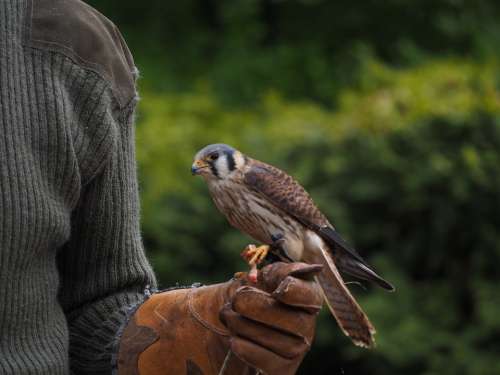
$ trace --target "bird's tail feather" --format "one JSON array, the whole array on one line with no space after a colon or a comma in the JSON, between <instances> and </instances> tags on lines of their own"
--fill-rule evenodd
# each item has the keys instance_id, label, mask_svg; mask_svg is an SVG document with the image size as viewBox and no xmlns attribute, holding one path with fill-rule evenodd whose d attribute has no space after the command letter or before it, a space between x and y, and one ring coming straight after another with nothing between
<instances>
[{"instance_id":1,"label":"bird's tail feather","mask_svg":"<svg viewBox=\"0 0 500 375\"><path fill-rule=\"evenodd\" d=\"M322 248L320 254L313 260L324 265L322 272L316 277L322 289L327 305L344 333L351 338L356 345L369 348L374 346L375 342L374 337L375 329L364 312L355 300L345 285L328 250Z\"/></svg>"},{"instance_id":2,"label":"bird's tail feather","mask_svg":"<svg viewBox=\"0 0 500 375\"><path fill-rule=\"evenodd\" d=\"M359 261L348 256L347 255L339 254L335 259L338 268L341 272L360 279L370 281L389 291L394 291L395 289L393 285L381 277L374 271L365 264L360 262Z\"/></svg>"},{"instance_id":3,"label":"bird's tail feather","mask_svg":"<svg viewBox=\"0 0 500 375\"><path fill-rule=\"evenodd\" d=\"M332 227L326 226L320 228L318 234L334 249L336 254L335 259L339 269L342 272L361 279L373 282L385 289L391 291L395 290L394 286L392 285L377 274L358 253L354 248L350 247L344 239Z\"/></svg>"}]
</instances>

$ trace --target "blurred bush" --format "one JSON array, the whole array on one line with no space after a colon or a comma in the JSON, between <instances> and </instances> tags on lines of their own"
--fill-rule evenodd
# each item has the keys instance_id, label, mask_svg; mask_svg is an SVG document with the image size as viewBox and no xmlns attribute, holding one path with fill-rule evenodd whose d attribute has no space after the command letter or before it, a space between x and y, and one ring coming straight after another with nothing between
<instances>
[{"instance_id":1,"label":"blurred bush","mask_svg":"<svg viewBox=\"0 0 500 375\"><path fill-rule=\"evenodd\" d=\"M495 288L500 279L497 268L500 263L500 178L498 172L500 161L500 76L497 63L480 63L457 58L435 59L404 69L392 68L374 58L365 59L358 73L355 88L339 90L335 110L305 99L290 99L270 89L251 105L229 109L209 84L185 93L164 93L144 85L138 118L137 138L143 217L143 237L151 259L164 287L198 281L207 283L225 280L245 266L238 253L250 240L231 227L216 210L201 179L190 176L190 167L194 153L208 143L220 142L229 143L249 155L285 169L302 183L336 226L382 274L398 286L396 294L350 286L379 330L377 351L364 351L351 346L327 313L322 316L315 345L300 373L331 374L500 374L500 295Z\"/></svg>"},{"instance_id":2,"label":"blurred bush","mask_svg":"<svg viewBox=\"0 0 500 375\"><path fill-rule=\"evenodd\" d=\"M434 57L461 56L480 58L498 56L500 41L500 2L493 0L388 0L384 1L316 0L192 0L175 1L155 0L139 2L135 0L90 0L90 2L119 25L134 53L134 57L147 79L144 85L157 90L173 92L190 92L200 84L210 84L215 95L224 102L245 107L258 102L261 94L269 89L278 90L285 98L298 99L308 98L329 106L335 106L339 92L356 85L366 60L374 56L397 67L412 67Z\"/></svg>"}]
</instances>

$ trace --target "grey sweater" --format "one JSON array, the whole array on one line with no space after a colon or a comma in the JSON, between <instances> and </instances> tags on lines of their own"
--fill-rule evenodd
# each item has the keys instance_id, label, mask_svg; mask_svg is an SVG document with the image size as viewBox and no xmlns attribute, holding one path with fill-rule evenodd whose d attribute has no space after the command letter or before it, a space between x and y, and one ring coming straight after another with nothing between
<instances>
[{"instance_id":1,"label":"grey sweater","mask_svg":"<svg viewBox=\"0 0 500 375\"><path fill-rule=\"evenodd\" d=\"M78 0L0 0L0 374L107 374L111 372L111 359L119 327L124 323L127 310L142 301L144 288L156 282L143 252L139 229L139 213L134 144L133 114L136 98L133 61L125 44L113 24L93 9Z\"/></svg>"}]
</instances>

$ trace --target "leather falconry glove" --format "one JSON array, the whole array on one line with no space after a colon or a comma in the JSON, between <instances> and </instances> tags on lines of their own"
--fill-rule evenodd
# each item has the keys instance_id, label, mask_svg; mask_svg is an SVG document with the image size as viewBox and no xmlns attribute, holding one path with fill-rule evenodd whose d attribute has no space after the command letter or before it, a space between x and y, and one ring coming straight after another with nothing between
<instances>
[{"instance_id":1,"label":"leather falconry glove","mask_svg":"<svg viewBox=\"0 0 500 375\"><path fill-rule=\"evenodd\" d=\"M257 284L250 284L245 277L233 279L225 283L188 289L180 289L154 294L138 308L123 331L118 354L118 375L153 375L168 374L209 375L257 374L282 375L294 374L311 345L314 334L317 315L322 305L323 297L313 277L321 271L321 266L301 263L286 263L278 262L265 267L259 272Z\"/></svg>"}]
</instances>

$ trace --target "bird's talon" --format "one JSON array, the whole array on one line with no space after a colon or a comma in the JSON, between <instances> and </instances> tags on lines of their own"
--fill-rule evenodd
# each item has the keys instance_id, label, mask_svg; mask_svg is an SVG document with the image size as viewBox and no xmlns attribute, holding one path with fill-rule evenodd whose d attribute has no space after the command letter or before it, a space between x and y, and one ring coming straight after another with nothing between
<instances>
[{"instance_id":1,"label":"bird's talon","mask_svg":"<svg viewBox=\"0 0 500 375\"><path fill-rule=\"evenodd\" d=\"M245 278L246 274L245 272L240 272L242 271L234 273L233 278L238 279L240 279Z\"/></svg>"},{"instance_id":2,"label":"bird's talon","mask_svg":"<svg viewBox=\"0 0 500 375\"><path fill-rule=\"evenodd\" d=\"M264 261L270 250L270 245L262 245L258 247L250 243L243 251L241 255L247 262L251 267L251 269L247 276L248 279L253 282L256 282L257 278L257 266Z\"/></svg>"},{"instance_id":3,"label":"bird's talon","mask_svg":"<svg viewBox=\"0 0 500 375\"><path fill-rule=\"evenodd\" d=\"M252 266L261 263L266 257L270 249L270 245L262 245L258 247L254 247L250 249L246 252L246 254L248 263Z\"/></svg>"},{"instance_id":4,"label":"bird's talon","mask_svg":"<svg viewBox=\"0 0 500 375\"><path fill-rule=\"evenodd\" d=\"M240 254L248 263L249 258L251 258L255 252L256 251L256 247L254 244L250 244L245 247L245 248Z\"/></svg>"},{"instance_id":5,"label":"bird's talon","mask_svg":"<svg viewBox=\"0 0 500 375\"><path fill-rule=\"evenodd\" d=\"M256 245L252 244L248 244L245 249L244 252L247 251L251 251L249 252L255 251L256 247L257 249Z\"/></svg>"},{"instance_id":6,"label":"bird's talon","mask_svg":"<svg viewBox=\"0 0 500 375\"><path fill-rule=\"evenodd\" d=\"M250 260L248 260L249 265L253 266L256 265L258 257L259 257L259 254L257 253L255 253Z\"/></svg>"}]
</instances>

